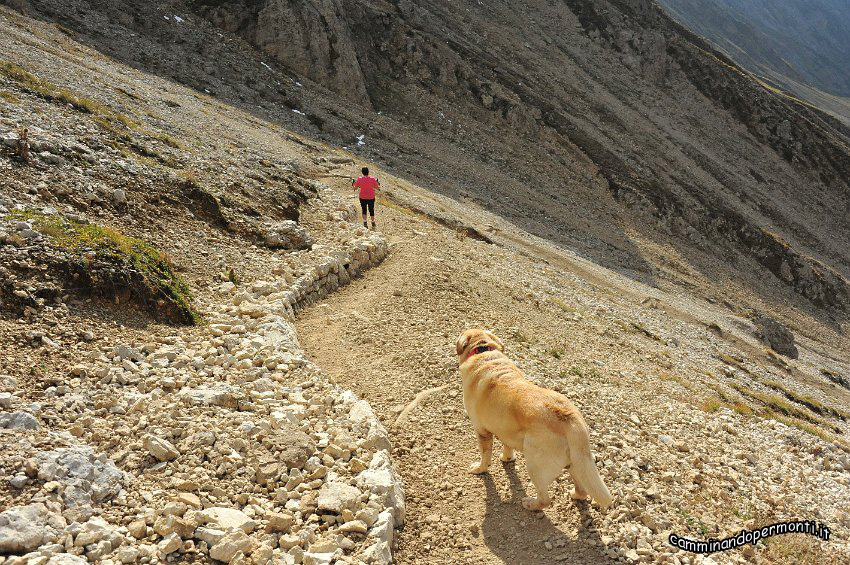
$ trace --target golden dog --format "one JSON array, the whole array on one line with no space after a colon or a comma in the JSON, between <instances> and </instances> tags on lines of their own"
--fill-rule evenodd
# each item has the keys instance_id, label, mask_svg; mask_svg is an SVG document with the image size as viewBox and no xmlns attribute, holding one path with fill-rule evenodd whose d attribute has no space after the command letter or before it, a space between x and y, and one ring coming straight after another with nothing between
<instances>
[{"instance_id":1,"label":"golden dog","mask_svg":"<svg viewBox=\"0 0 850 565\"><path fill-rule=\"evenodd\" d=\"M526 457L529 474L537 492L537 498L527 497L521 502L526 509L537 510L550 506L548 487L567 466L575 486L572 499L586 500L589 494L604 510L613 498L598 473L590 447L588 428L582 416L574 404L561 394L538 386L527 380L521 370L505 356L502 341L489 331L475 329L466 331L458 337L456 346L463 386L464 406L478 436L482 459L469 469L474 474L484 473L489 469L494 435L503 443L502 461L514 460L514 450L521 450Z\"/></svg>"}]
</instances>

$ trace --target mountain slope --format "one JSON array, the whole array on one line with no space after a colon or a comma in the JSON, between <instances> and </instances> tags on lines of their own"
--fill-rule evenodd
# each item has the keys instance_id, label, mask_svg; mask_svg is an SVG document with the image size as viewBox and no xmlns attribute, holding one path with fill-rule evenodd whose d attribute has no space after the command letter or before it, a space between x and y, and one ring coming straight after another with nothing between
<instances>
[{"instance_id":1,"label":"mountain slope","mask_svg":"<svg viewBox=\"0 0 850 565\"><path fill-rule=\"evenodd\" d=\"M709 39L740 64L801 97L842 115L850 121L850 77L846 71L850 63L850 13L845 3L835 0L771 2L747 2L739 0L661 0L662 4L678 19L695 31Z\"/></svg>"},{"instance_id":2,"label":"mountain slope","mask_svg":"<svg viewBox=\"0 0 850 565\"><path fill-rule=\"evenodd\" d=\"M658 285L682 284L717 297L730 284L752 293L752 305L768 309L793 303L798 310L822 319L845 317L850 240L847 171L850 161L846 129L820 112L764 89L698 38L668 18L653 1L572 0L562 3L535 1L519 6L512 2L410 2L328 0L324 2L114 2L106 4L72 0L15 0L25 11L57 21L80 40L133 65L207 91L309 134L346 145L395 171L456 199L478 201L522 228L577 251L599 263ZM358 134L365 134L365 146L355 146Z\"/></svg>"},{"instance_id":3,"label":"mountain slope","mask_svg":"<svg viewBox=\"0 0 850 565\"><path fill-rule=\"evenodd\" d=\"M362 91L339 88L331 71L310 75L193 12L185 2L13 1L18 10L0 7L0 355L0 444L0 554L7 565L24 561L293 563L297 562L400 563L698 563L704 559L670 546L669 533L703 540L790 519L818 520L833 529L829 543L801 533L710 556L713 563L848 563L850 468L850 360L842 293L847 251L841 247L842 131L828 117L767 91L651 6L632 2L507 5L303 2L271 2L263 11L301 6L314 13L337 6L335 25L387 21L388 48L355 47ZM476 444L460 395L454 341L459 330L487 326L505 340L507 353L534 381L572 397L587 419L600 471L617 498L608 513L570 500L566 475L553 487L556 503L543 513L526 512L517 501L531 490L522 457L479 478L466 473ZM133 259L133 238L148 244L185 283L205 324L176 328L151 318L159 305L126 285L140 263L109 264L87 243L68 237L68 225L85 234L107 234ZM361 229L349 180L365 163L383 179L378 235ZM768 348L759 313L779 317L795 340L795 359ZM405 485L405 528L394 532L402 502L392 479L390 453ZM29 126L30 160L23 159L14 131ZM85 287L94 268L105 275L100 295ZM525 34L509 33L524 16L540 20ZM390 433L385 434L370 410L335 380L369 402ZM75 272L59 273L48 258L74 264Z\"/></svg>"},{"instance_id":4,"label":"mountain slope","mask_svg":"<svg viewBox=\"0 0 850 565\"><path fill-rule=\"evenodd\" d=\"M279 31L279 22L311 16L327 24L324 35L341 51L355 55L358 72L349 97L365 88L369 105L405 124L462 150L463 155L417 158L429 144L420 139L412 155L389 157L386 162L412 168L419 178L448 178L538 234L576 246L582 231L607 244L607 249L583 249L601 262L614 253L620 266L656 276L627 238L610 235L622 230L623 219L636 229L648 219L659 228L698 247L702 237L749 255L755 246L765 251L754 259L816 303L834 308L844 300L847 259L831 241L846 240L847 187L842 171L850 165L847 140L841 127L816 111L765 91L671 21L653 3L573 1L558 5L535 1L521 8L512 3L489 3L486 10L474 3L340 2L293 4L277 2L199 3L199 11L226 30L238 33L271 55L277 52L255 38ZM613 205L604 203L610 196L633 207L623 218L605 221ZM814 234L817 218L833 218L828 233ZM838 272L803 257L811 255L837 267ZM799 280L801 272L816 270L816 280ZM321 59L310 62L321 69Z\"/></svg>"}]
</instances>

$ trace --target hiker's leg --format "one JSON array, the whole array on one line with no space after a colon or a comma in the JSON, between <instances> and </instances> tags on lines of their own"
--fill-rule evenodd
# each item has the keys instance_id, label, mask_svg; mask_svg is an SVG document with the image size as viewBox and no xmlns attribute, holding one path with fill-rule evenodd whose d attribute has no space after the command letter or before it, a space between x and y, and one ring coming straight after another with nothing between
<instances>
[{"instance_id":1,"label":"hiker's leg","mask_svg":"<svg viewBox=\"0 0 850 565\"><path fill-rule=\"evenodd\" d=\"M368 227L367 224L367 217L368 201L366 200L360 199L361 208L362 214L362 219L364 227Z\"/></svg>"}]
</instances>

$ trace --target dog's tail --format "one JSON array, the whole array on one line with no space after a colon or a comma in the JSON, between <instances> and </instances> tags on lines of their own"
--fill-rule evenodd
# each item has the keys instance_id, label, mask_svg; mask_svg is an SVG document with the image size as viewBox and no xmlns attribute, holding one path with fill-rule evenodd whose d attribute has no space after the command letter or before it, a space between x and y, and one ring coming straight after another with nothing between
<instances>
[{"instance_id":1,"label":"dog's tail","mask_svg":"<svg viewBox=\"0 0 850 565\"><path fill-rule=\"evenodd\" d=\"M570 473L583 489L587 491L596 502L604 509L608 508L613 498L599 474L590 447L588 430L585 425L575 424L568 426L566 436L571 458Z\"/></svg>"}]
</instances>

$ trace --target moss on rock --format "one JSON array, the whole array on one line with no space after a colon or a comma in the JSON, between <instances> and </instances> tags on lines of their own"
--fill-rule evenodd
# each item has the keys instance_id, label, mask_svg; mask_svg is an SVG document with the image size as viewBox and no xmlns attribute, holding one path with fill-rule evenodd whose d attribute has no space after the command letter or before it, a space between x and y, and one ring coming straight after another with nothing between
<instances>
[{"instance_id":1,"label":"moss on rock","mask_svg":"<svg viewBox=\"0 0 850 565\"><path fill-rule=\"evenodd\" d=\"M118 296L123 289L155 315L166 318L170 321L195 325L201 322L201 315L193 308L191 292L185 280L176 273L169 257L150 243L125 235L113 228L75 221L55 215L49 215L33 210L14 210L7 215L7 220L31 222L33 229L45 236L53 247L64 252L69 260L68 273L82 279L92 291Z\"/></svg>"}]
</instances>

